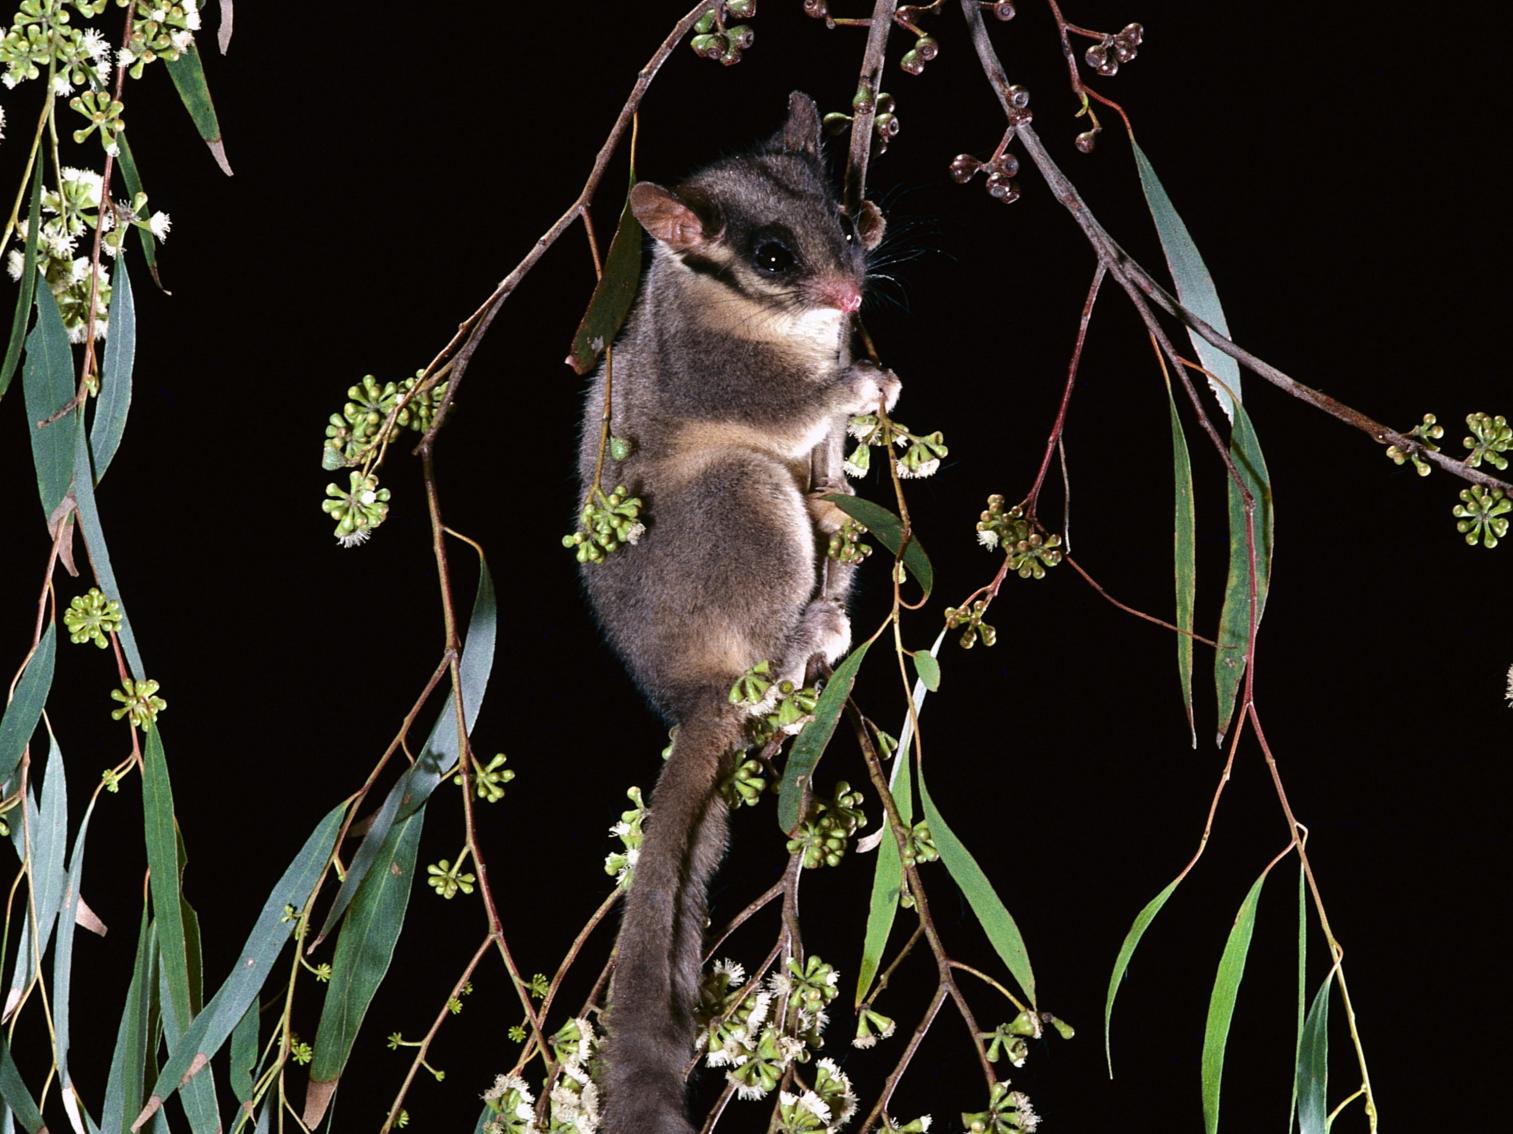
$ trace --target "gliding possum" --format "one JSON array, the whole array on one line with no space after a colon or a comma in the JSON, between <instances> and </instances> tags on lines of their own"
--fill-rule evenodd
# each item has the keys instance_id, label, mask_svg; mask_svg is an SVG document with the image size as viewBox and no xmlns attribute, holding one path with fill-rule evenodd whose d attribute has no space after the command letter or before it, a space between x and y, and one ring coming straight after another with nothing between
<instances>
[{"instance_id":1,"label":"gliding possum","mask_svg":"<svg viewBox=\"0 0 1513 1134\"><path fill-rule=\"evenodd\" d=\"M655 786L621 926L609 1006L604 1134L693 1134L685 1115L683 1070L692 1054L709 881L726 847L728 813L718 788L742 746L744 711L727 700L733 682L758 662L770 661L774 677L802 684L807 661L817 655L834 662L850 645L850 624L841 602L817 596L826 536L845 518L819 496L845 486L808 486L811 453L842 416L893 407L900 385L890 371L849 359L850 320L861 304L865 254L882 239L882 215L869 201L851 218L837 207L820 158L820 117L812 99L794 92L784 127L763 145L709 165L672 189L644 181L632 187L629 207L655 243L652 264L613 353L611 430L634 446L623 461L605 457L604 485L624 484L646 501L648 526L641 538L582 570L584 583L605 634L649 700L677 729L671 755ZM580 462L584 495L593 488L605 386L602 368L586 399Z\"/></svg>"}]
</instances>

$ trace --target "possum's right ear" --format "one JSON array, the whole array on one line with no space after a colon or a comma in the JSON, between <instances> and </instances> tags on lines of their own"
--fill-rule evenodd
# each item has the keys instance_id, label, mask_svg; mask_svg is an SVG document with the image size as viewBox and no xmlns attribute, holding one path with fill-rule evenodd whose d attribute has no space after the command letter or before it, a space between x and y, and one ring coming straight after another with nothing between
<instances>
[{"instance_id":1,"label":"possum's right ear","mask_svg":"<svg viewBox=\"0 0 1513 1134\"><path fill-rule=\"evenodd\" d=\"M629 199L631 211L646 231L657 240L675 251L689 251L706 245L718 235L720 225L711 206L699 207L702 202L682 197L673 191L655 183L643 181L636 184L631 190Z\"/></svg>"}]
</instances>

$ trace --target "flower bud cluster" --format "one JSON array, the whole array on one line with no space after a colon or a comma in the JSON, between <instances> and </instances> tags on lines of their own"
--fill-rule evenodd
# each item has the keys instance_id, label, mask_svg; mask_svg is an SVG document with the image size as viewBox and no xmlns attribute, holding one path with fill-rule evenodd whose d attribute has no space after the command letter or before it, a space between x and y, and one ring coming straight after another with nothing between
<instances>
[{"instance_id":1,"label":"flower bud cluster","mask_svg":"<svg viewBox=\"0 0 1513 1134\"><path fill-rule=\"evenodd\" d=\"M872 545L861 541L867 533L867 527L852 519L848 519L842 525L830 538L827 551L829 557L843 564L855 566L859 564L872 553ZM863 447L863 454L871 451Z\"/></svg>"},{"instance_id":2,"label":"flower bud cluster","mask_svg":"<svg viewBox=\"0 0 1513 1134\"><path fill-rule=\"evenodd\" d=\"M991 198L1009 205L1020 197L1020 189L1016 179L1020 169L1019 159L1011 153L1004 152L984 162L966 153L957 155L950 165L950 175L959 184L965 184L980 172L985 175L985 189Z\"/></svg>"},{"instance_id":3,"label":"flower bud cluster","mask_svg":"<svg viewBox=\"0 0 1513 1134\"><path fill-rule=\"evenodd\" d=\"M1143 39L1143 26L1138 23L1129 23L1118 33L1105 36L1086 49L1084 56L1085 63L1101 76L1110 77L1116 74L1121 64L1131 62L1136 56Z\"/></svg>"},{"instance_id":4,"label":"flower bud cluster","mask_svg":"<svg viewBox=\"0 0 1513 1134\"><path fill-rule=\"evenodd\" d=\"M1009 568L1023 578L1044 579L1046 569L1058 565L1062 557L1060 537L1042 532L1037 524L1026 518L1022 505L1004 510L1004 498L996 493L988 498L988 509L982 513L977 526L979 543L988 549L1001 548L1009 558Z\"/></svg>"},{"instance_id":5,"label":"flower bud cluster","mask_svg":"<svg viewBox=\"0 0 1513 1134\"><path fill-rule=\"evenodd\" d=\"M561 538L563 546L574 550L579 563L603 563L607 555L619 550L623 545L637 543L647 528L641 518L643 500L629 496L626 486L619 485L607 495L597 488L593 489L580 514L580 525L577 531Z\"/></svg>"},{"instance_id":6,"label":"flower bud cluster","mask_svg":"<svg viewBox=\"0 0 1513 1134\"><path fill-rule=\"evenodd\" d=\"M870 468L871 447L898 446L906 451L896 461L896 471L901 478L908 479L929 477L939 470L940 460L950 453L939 431L923 435L913 433L901 423L875 413L852 416L848 421L847 431L859 442L843 462L843 471L852 478L864 477Z\"/></svg>"},{"instance_id":7,"label":"flower bud cluster","mask_svg":"<svg viewBox=\"0 0 1513 1134\"><path fill-rule=\"evenodd\" d=\"M1510 523L1505 514L1513 510L1513 500L1508 499L1505 490L1474 485L1458 493L1462 504L1455 505L1451 512L1458 518L1457 530L1462 533L1468 545L1473 546L1480 542L1488 549L1496 547L1501 539L1507 535Z\"/></svg>"},{"instance_id":8,"label":"flower bud cluster","mask_svg":"<svg viewBox=\"0 0 1513 1134\"><path fill-rule=\"evenodd\" d=\"M981 1113L962 1113L962 1122L969 1134L1029 1134L1038 1128L1040 1120L1033 1108L1027 1095L1022 1092L1010 1090L1007 1081L994 1083L991 1089L988 1109Z\"/></svg>"},{"instance_id":9,"label":"flower bud cluster","mask_svg":"<svg viewBox=\"0 0 1513 1134\"><path fill-rule=\"evenodd\" d=\"M1437 423L1436 415L1428 413L1423 416L1421 423L1408 432L1407 436L1416 440L1420 445L1407 450L1395 444L1388 447L1385 455L1399 466L1410 460L1419 476L1428 476L1432 467L1423 457L1420 450L1439 451L1439 446L1433 442L1444 436L1444 427Z\"/></svg>"},{"instance_id":10,"label":"flower bud cluster","mask_svg":"<svg viewBox=\"0 0 1513 1134\"><path fill-rule=\"evenodd\" d=\"M328 471L362 465L389 440L395 427L422 433L429 428L446 394L448 382L437 383L429 389L412 394L425 371L396 383L392 381L381 383L372 375L365 375L359 383L348 388L346 401L340 414L332 414L328 420L321 465Z\"/></svg>"},{"instance_id":11,"label":"flower bud cluster","mask_svg":"<svg viewBox=\"0 0 1513 1134\"><path fill-rule=\"evenodd\" d=\"M728 16L742 21L756 14L756 0L724 0L710 8L696 21L690 46L696 55L730 66L739 62L743 52L751 47L754 41L754 30L744 23L728 25L724 22Z\"/></svg>"},{"instance_id":12,"label":"flower bud cluster","mask_svg":"<svg viewBox=\"0 0 1513 1134\"><path fill-rule=\"evenodd\" d=\"M816 869L821 866L837 866L844 856L850 836L865 825L865 816L861 809L863 794L851 790L849 783L841 780L829 800L815 798L808 818L786 845L790 853L802 853L804 869Z\"/></svg>"},{"instance_id":13,"label":"flower bud cluster","mask_svg":"<svg viewBox=\"0 0 1513 1134\"><path fill-rule=\"evenodd\" d=\"M107 599L99 589L92 587L86 594L74 597L63 614L64 626L69 632L71 642L79 644L92 641L100 650L108 647L107 635L119 632L122 621L122 616L119 601Z\"/></svg>"},{"instance_id":14,"label":"flower bud cluster","mask_svg":"<svg viewBox=\"0 0 1513 1134\"><path fill-rule=\"evenodd\" d=\"M620 840L623 848L606 856L604 868L606 873L615 879L618 889L628 889L633 883L634 869L643 840L642 827L645 815L645 807L640 789L632 786L625 793L634 805L632 809L622 812L620 820L610 827L610 834Z\"/></svg>"},{"instance_id":15,"label":"flower bud cluster","mask_svg":"<svg viewBox=\"0 0 1513 1134\"><path fill-rule=\"evenodd\" d=\"M342 547L356 547L367 541L373 530L382 524L387 517L391 492L386 488L379 488L377 476L354 471L350 473L348 487L344 490L334 483L326 486L327 500L323 501L322 509L337 521L334 535Z\"/></svg>"},{"instance_id":16,"label":"flower bud cluster","mask_svg":"<svg viewBox=\"0 0 1513 1134\"><path fill-rule=\"evenodd\" d=\"M1504 415L1491 416L1480 412L1467 415L1466 422L1471 434L1463 439L1464 446L1471 451L1465 462L1473 468L1480 467L1483 460L1500 470L1508 469L1509 460L1501 455L1513 447L1513 428Z\"/></svg>"}]
</instances>

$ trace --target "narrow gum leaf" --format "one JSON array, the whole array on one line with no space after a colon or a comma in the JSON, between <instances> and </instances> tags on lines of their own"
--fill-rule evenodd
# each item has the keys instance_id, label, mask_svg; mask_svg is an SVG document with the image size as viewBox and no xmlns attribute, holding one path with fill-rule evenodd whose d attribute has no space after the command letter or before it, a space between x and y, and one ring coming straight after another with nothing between
<instances>
[{"instance_id":1,"label":"narrow gum leaf","mask_svg":"<svg viewBox=\"0 0 1513 1134\"><path fill-rule=\"evenodd\" d=\"M244 1105L250 1103L254 1092L256 1069L258 1056L259 1024L258 1006L255 1000L247 1008L231 1034L228 1079L228 1085L238 1102Z\"/></svg>"},{"instance_id":2,"label":"narrow gum leaf","mask_svg":"<svg viewBox=\"0 0 1513 1134\"><path fill-rule=\"evenodd\" d=\"M1335 971L1331 971L1315 995L1307 1013L1296 1060L1294 1088L1296 1094L1299 1134L1327 1134L1328 1126L1327 1080L1329 1000Z\"/></svg>"},{"instance_id":3,"label":"narrow gum leaf","mask_svg":"<svg viewBox=\"0 0 1513 1134\"><path fill-rule=\"evenodd\" d=\"M1205 1134L1215 1134L1218 1128L1220 1109L1220 1091L1225 1054L1231 1022L1254 930L1259 897L1264 883L1272 868L1269 864L1251 887L1241 904L1223 950L1211 993L1205 1028L1201 1067L1201 1084Z\"/></svg>"},{"instance_id":4,"label":"narrow gum leaf","mask_svg":"<svg viewBox=\"0 0 1513 1134\"><path fill-rule=\"evenodd\" d=\"M1190 729L1192 748L1198 747L1193 705L1193 638L1196 583L1196 529L1195 504L1190 457L1184 431L1168 380L1167 388L1172 432L1174 481L1174 546L1175 624L1186 633L1176 635L1177 662L1183 703Z\"/></svg>"},{"instance_id":5,"label":"narrow gum leaf","mask_svg":"<svg viewBox=\"0 0 1513 1134\"><path fill-rule=\"evenodd\" d=\"M306 1126L314 1130L324 1118L373 997L388 972L404 921L417 861L417 848L425 816L424 808L393 827L374 866L355 897L338 936L332 962L332 972L314 1042L314 1053L302 1119Z\"/></svg>"},{"instance_id":6,"label":"narrow gum leaf","mask_svg":"<svg viewBox=\"0 0 1513 1134\"><path fill-rule=\"evenodd\" d=\"M118 136L120 151L117 156L128 192L132 198L144 191L142 183L126 133L122 131ZM149 230L137 226L133 226L143 252L144 260L154 284L167 295L167 290L163 288L157 266L156 241Z\"/></svg>"},{"instance_id":7,"label":"narrow gum leaf","mask_svg":"<svg viewBox=\"0 0 1513 1134\"><path fill-rule=\"evenodd\" d=\"M302 909L308 901L330 857L345 811L345 802L331 809L316 827L260 907L262 911L238 954L230 974L172 1049L150 1093L150 1099L167 1100L183 1085L201 1080L199 1073L219 1051L261 990L282 950L291 942L293 926L285 919L284 908ZM150 1106L137 1118L134 1129L152 1114Z\"/></svg>"},{"instance_id":8,"label":"narrow gum leaf","mask_svg":"<svg viewBox=\"0 0 1513 1134\"><path fill-rule=\"evenodd\" d=\"M867 529L897 558L902 540L902 521L896 514L878 504L847 494L834 494L824 497ZM903 553L903 562L927 596L933 588L933 569L929 559L916 537L912 535Z\"/></svg>"},{"instance_id":9,"label":"narrow gum leaf","mask_svg":"<svg viewBox=\"0 0 1513 1134\"><path fill-rule=\"evenodd\" d=\"M4 395L12 380L19 361L33 302L37 276L36 267L37 249L40 233L41 199L43 160L39 152L35 157L28 213L28 234L25 246L23 269L19 282L11 329L3 361L0 365L0 398Z\"/></svg>"},{"instance_id":10,"label":"narrow gum leaf","mask_svg":"<svg viewBox=\"0 0 1513 1134\"><path fill-rule=\"evenodd\" d=\"M574 335L567 361L579 375L587 374L593 369L606 344L612 343L630 310L639 286L642 256L642 228L631 212L628 195L603 264L602 274ZM633 165L630 180L634 183Z\"/></svg>"},{"instance_id":11,"label":"narrow gum leaf","mask_svg":"<svg viewBox=\"0 0 1513 1134\"><path fill-rule=\"evenodd\" d=\"M51 518L69 488L74 466L74 433L78 425L77 413L71 412L40 429L37 423L51 417L71 400L75 394L72 353L56 300L48 286L36 291L36 323L27 339L22 371L27 423L43 516Z\"/></svg>"},{"instance_id":12,"label":"narrow gum leaf","mask_svg":"<svg viewBox=\"0 0 1513 1134\"><path fill-rule=\"evenodd\" d=\"M918 786L925 816L935 845L954 882L962 892L997 953L1024 992L1031 1006L1036 1002L1035 982L1026 947L1016 923L976 860L947 824L933 802L921 771Z\"/></svg>"},{"instance_id":13,"label":"narrow gum leaf","mask_svg":"<svg viewBox=\"0 0 1513 1134\"><path fill-rule=\"evenodd\" d=\"M152 1032L153 992L157 986L156 943L147 908L144 904L135 958L112 1056L101 1113L101 1129L116 1131L124 1129L141 1108L149 1054L149 1036Z\"/></svg>"},{"instance_id":14,"label":"narrow gum leaf","mask_svg":"<svg viewBox=\"0 0 1513 1134\"><path fill-rule=\"evenodd\" d=\"M1216 652L1215 675L1219 727L1218 744L1222 744L1235 708L1239 687L1243 678L1250 627L1250 557L1246 525L1244 498L1232 480L1227 480L1230 535L1230 555L1224 602L1220 618L1219 648ZM1274 513L1269 475L1259 443L1244 407L1237 402L1229 452L1255 502L1253 526L1256 545L1256 623L1258 627L1267 600L1274 538Z\"/></svg>"},{"instance_id":15,"label":"narrow gum leaf","mask_svg":"<svg viewBox=\"0 0 1513 1134\"><path fill-rule=\"evenodd\" d=\"M15 693L0 719L0 784L9 795L9 782L37 727L51 687L55 661L56 632L55 624L50 619L16 687Z\"/></svg>"},{"instance_id":16,"label":"narrow gum leaf","mask_svg":"<svg viewBox=\"0 0 1513 1134\"><path fill-rule=\"evenodd\" d=\"M217 163L228 177L233 173L226 156L219 123L208 88L197 46L191 45L188 50L181 52L178 59L165 62L171 79L201 138L205 141Z\"/></svg>"},{"instance_id":17,"label":"narrow gum leaf","mask_svg":"<svg viewBox=\"0 0 1513 1134\"><path fill-rule=\"evenodd\" d=\"M879 970L883 953L896 917L903 878L902 861L885 816L883 823L876 835L879 857L875 867L864 939L863 955L859 967L855 1002L858 1007L871 990L871 985ZM928 692L923 680L916 680L912 692L914 713L907 713L901 727L889 787L902 822L910 825L913 820L913 795L909 754L914 722L921 711ZM928 654L933 659L937 656L947 632L942 628ZM857 846L859 851L864 849L864 841Z\"/></svg>"},{"instance_id":18,"label":"narrow gum leaf","mask_svg":"<svg viewBox=\"0 0 1513 1134\"><path fill-rule=\"evenodd\" d=\"M46 1129L43 1119L35 1101L24 1081L12 1055L8 1039L0 1035L0 1097L9 1108L14 1117L29 1134L36 1134Z\"/></svg>"},{"instance_id":19,"label":"narrow gum leaf","mask_svg":"<svg viewBox=\"0 0 1513 1134\"><path fill-rule=\"evenodd\" d=\"M119 448L131 400L133 370L136 347L136 326L134 300L124 253L117 258L112 278L109 329L104 350L100 392L97 398L90 434L94 481L98 484Z\"/></svg>"},{"instance_id":20,"label":"narrow gum leaf","mask_svg":"<svg viewBox=\"0 0 1513 1134\"><path fill-rule=\"evenodd\" d=\"M791 835L803 820L802 809L804 796L814 769L832 737L870 642L864 642L836 667L817 700L812 720L803 727L791 746L780 788L777 813L780 829Z\"/></svg>"},{"instance_id":21,"label":"narrow gum leaf","mask_svg":"<svg viewBox=\"0 0 1513 1134\"><path fill-rule=\"evenodd\" d=\"M1306 1021L1307 1002L1307 942L1308 920L1306 872L1300 858L1298 874L1298 912L1296 1029L1295 1044L1295 1065L1301 1049ZM1289 1131L1293 1128L1297 1113L1297 1083L1295 1077L1290 1102Z\"/></svg>"},{"instance_id":22,"label":"narrow gum leaf","mask_svg":"<svg viewBox=\"0 0 1513 1134\"><path fill-rule=\"evenodd\" d=\"M310 949L320 944L336 926L383 849L394 823L420 809L458 758L458 741L454 705L449 695L414 765L397 780L372 819L322 926ZM477 717L492 669L497 635L497 600L487 561L480 558L480 576L458 671L462 682L465 725L470 732Z\"/></svg>"},{"instance_id":23,"label":"narrow gum leaf","mask_svg":"<svg viewBox=\"0 0 1513 1134\"><path fill-rule=\"evenodd\" d=\"M81 821L73 845L65 887L62 907L59 914L51 993L55 1035L54 1052L65 1109L76 1134L85 1134L74 1097L68 1059L71 1035L70 1030L74 932L79 910L86 836L95 801L93 797Z\"/></svg>"},{"instance_id":24,"label":"narrow gum leaf","mask_svg":"<svg viewBox=\"0 0 1513 1134\"><path fill-rule=\"evenodd\" d=\"M1110 978L1106 999L1104 1022L1106 1060L1110 1077L1113 1077L1111 1046L1111 1018L1116 996L1137 946L1150 925L1182 880L1183 875L1179 875L1170 882L1139 911L1121 945Z\"/></svg>"},{"instance_id":25,"label":"narrow gum leaf","mask_svg":"<svg viewBox=\"0 0 1513 1134\"><path fill-rule=\"evenodd\" d=\"M29 793L25 801L25 824L13 817L11 840L19 856L26 862L29 848L30 900L23 894L21 901L25 914L25 924L16 953L14 969L2 1016L8 1018L33 978L40 975L40 959L46 955L66 886L65 860L68 810L66 780L61 751L49 728L49 753L38 802L34 804Z\"/></svg>"},{"instance_id":26,"label":"narrow gum leaf","mask_svg":"<svg viewBox=\"0 0 1513 1134\"><path fill-rule=\"evenodd\" d=\"M1226 337L1229 333L1227 321L1212 278L1185 224L1173 205L1147 157L1132 136L1131 144L1140 180L1179 299L1183 305ZM1222 381L1223 386L1210 380L1210 386L1226 416L1233 420L1233 405L1241 396L1240 371L1234 359L1220 351L1190 329L1189 336L1203 366Z\"/></svg>"},{"instance_id":27,"label":"narrow gum leaf","mask_svg":"<svg viewBox=\"0 0 1513 1134\"><path fill-rule=\"evenodd\" d=\"M127 609L116 579L102 528L94 491L95 477L92 472L88 444L82 429L76 431L74 494L80 528L83 534L90 563L100 587L107 597L120 603L121 625L117 633L130 671L135 679L142 680L146 672Z\"/></svg>"}]
</instances>

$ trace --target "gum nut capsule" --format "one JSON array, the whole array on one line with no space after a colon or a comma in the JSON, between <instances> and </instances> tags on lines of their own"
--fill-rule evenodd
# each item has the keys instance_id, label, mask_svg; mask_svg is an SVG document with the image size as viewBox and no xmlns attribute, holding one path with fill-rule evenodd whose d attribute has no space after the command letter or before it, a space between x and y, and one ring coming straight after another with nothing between
<instances>
[{"instance_id":1,"label":"gum nut capsule","mask_svg":"<svg viewBox=\"0 0 1513 1134\"><path fill-rule=\"evenodd\" d=\"M939 45L937 40L927 35L919 38L916 43L914 49L925 61L935 60L939 53Z\"/></svg>"},{"instance_id":2,"label":"gum nut capsule","mask_svg":"<svg viewBox=\"0 0 1513 1134\"><path fill-rule=\"evenodd\" d=\"M1084 54L1084 59L1087 65L1095 69L1101 69L1107 61L1107 47L1099 42L1088 47Z\"/></svg>"},{"instance_id":3,"label":"gum nut capsule","mask_svg":"<svg viewBox=\"0 0 1513 1134\"><path fill-rule=\"evenodd\" d=\"M1116 38L1112 44L1112 54L1121 63L1127 63L1136 57L1136 46Z\"/></svg>"},{"instance_id":4,"label":"gum nut capsule","mask_svg":"<svg viewBox=\"0 0 1513 1134\"><path fill-rule=\"evenodd\" d=\"M1022 85L1014 84L1008 88L1007 95L1010 105L1017 109L1026 109L1030 103L1030 91Z\"/></svg>"},{"instance_id":5,"label":"gum nut capsule","mask_svg":"<svg viewBox=\"0 0 1513 1134\"><path fill-rule=\"evenodd\" d=\"M752 18L756 13L757 7L756 0L728 0L726 7L727 15L743 20Z\"/></svg>"},{"instance_id":6,"label":"gum nut capsule","mask_svg":"<svg viewBox=\"0 0 1513 1134\"><path fill-rule=\"evenodd\" d=\"M1126 25L1119 34L1134 45L1139 46L1143 41L1143 25L1137 22L1133 22Z\"/></svg>"},{"instance_id":7,"label":"gum nut capsule","mask_svg":"<svg viewBox=\"0 0 1513 1134\"><path fill-rule=\"evenodd\" d=\"M959 184L966 184L983 165L975 157L969 154L960 154L955 157L950 166L951 177Z\"/></svg>"},{"instance_id":8,"label":"gum nut capsule","mask_svg":"<svg viewBox=\"0 0 1513 1134\"><path fill-rule=\"evenodd\" d=\"M1007 21L1013 19L1016 14L1015 5L1009 0L998 0L993 6L993 13L996 18L1001 21Z\"/></svg>"},{"instance_id":9,"label":"gum nut capsule","mask_svg":"<svg viewBox=\"0 0 1513 1134\"><path fill-rule=\"evenodd\" d=\"M1019 159L1011 153L1004 153L997 158L993 164L993 169L1008 178L1016 177L1020 169Z\"/></svg>"},{"instance_id":10,"label":"gum nut capsule","mask_svg":"<svg viewBox=\"0 0 1513 1134\"><path fill-rule=\"evenodd\" d=\"M749 25L741 24L726 28L726 34L734 50L744 50L750 48L754 41L754 31Z\"/></svg>"},{"instance_id":11,"label":"gum nut capsule","mask_svg":"<svg viewBox=\"0 0 1513 1134\"><path fill-rule=\"evenodd\" d=\"M919 75L924 71L925 61L916 50L911 49L900 58L899 65L902 70L911 75Z\"/></svg>"},{"instance_id":12,"label":"gum nut capsule","mask_svg":"<svg viewBox=\"0 0 1513 1134\"><path fill-rule=\"evenodd\" d=\"M828 6L825 0L804 0L803 9L806 15L815 18L824 18L828 17Z\"/></svg>"},{"instance_id":13,"label":"gum nut capsule","mask_svg":"<svg viewBox=\"0 0 1513 1134\"><path fill-rule=\"evenodd\" d=\"M1096 144L1097 131L1093 130L1089 130L1077 135L1075 141L1075 145L1078 151L1085 154L1093 152Z\"/></svg>"}]
</instances>

